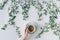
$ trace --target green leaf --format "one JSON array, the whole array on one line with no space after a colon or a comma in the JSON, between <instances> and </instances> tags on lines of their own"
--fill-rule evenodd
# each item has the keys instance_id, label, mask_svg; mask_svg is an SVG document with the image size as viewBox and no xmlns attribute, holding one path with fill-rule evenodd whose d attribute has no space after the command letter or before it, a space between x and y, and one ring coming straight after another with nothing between
<instances>
[{"instance_id":1,"label":"green leaf","mask_svg":"<svg viewBox=\"0 0 60 40\"><path fill-rule=\"evenodd\" d=\"M3 30L5 30L5 28L0 28Z\"/></svg>"},{"instance_id":2,"label":"green leaf","mask_svg":"<svg viewBox=\"0 0 60 40\"><path fill-rule=\"evenodd\" d=\"M15 16L14 16L10 19L8 20L11 21L15 19L17 17Z\"/></svg>"}]
</instances>

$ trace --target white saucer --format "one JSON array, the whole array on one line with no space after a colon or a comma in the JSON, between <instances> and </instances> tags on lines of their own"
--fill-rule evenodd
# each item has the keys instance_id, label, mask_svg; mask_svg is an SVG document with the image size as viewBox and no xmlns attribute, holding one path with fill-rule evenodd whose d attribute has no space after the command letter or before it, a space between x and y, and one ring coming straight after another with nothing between
<instances>
[{"instance_id":1,"label":"white saucer","mask_svg":"<svg viewBox=\"0 0 60 40\"><path fill-rule=\"evenodd\" d=\"M35 37L39 34L37 33L41 33L42 30L41 27L40 28L37 22L29 22L29 24L28 22L26 26L33 25L35 29L34 30L33 32L27 32L29 33L29 37Z\"/></svg>"},{"instance_id":2,"label":"white saucer","mask_svg":"<svg viewBox=\"0 0 60 40\"><path fill-rule=\"evenodd\" d=\"M31 25L34 27L34 31L32 32L28 31L29 34L31 34L35 32L36 32L37 28L38 25L34 23L30 22L27 24L28 28L30 24Z\"/></svg>"}]
</instances>

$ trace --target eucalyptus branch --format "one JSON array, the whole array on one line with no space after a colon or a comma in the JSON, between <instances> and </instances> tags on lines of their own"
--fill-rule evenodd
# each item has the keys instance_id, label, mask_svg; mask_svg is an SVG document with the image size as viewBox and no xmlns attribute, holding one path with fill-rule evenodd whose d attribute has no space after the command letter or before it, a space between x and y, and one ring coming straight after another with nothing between
<instances>
[{"instance_id":1,"label":"eucalyptus branch","mask_svg":"<svg viewBox=\"0 0 60 40\"><path fill-rule=\"evenodd\" d=\"M23 13L22 11L23 19L24 20L26 20L29 16L28 17L28 13L30 6L29 2L27 5L26 1L23 7L22 5Z\"/></svg>"},{"instance_id":2,"label":"eucalyptus branch","mask_svg":"<svg viewBox=\"0 0 60 40\"><path fill-rule=\"evenodd\" d=\"M3 3L0 3L0 9L4 9L3 8L8 1L9 0L4 0Z\"/></svg>"},{"instance_id":3,"label":"eucalyptus branch","mask_svg":"<svg viewBox=\"0 0 60 40\"><path fill-rule=\"evenodd\" d=\"M6 29L8 25L9 24L6 24L0 29L5 30L6 30Z\"/></svg>"},{"instance_id":4,"label":"eucalyptus branch","mask_svg":"<svg viewBox=\"0 0 60 40\"><path fill-rule=\"evenodd\" d=\"M10 7L10 11L9 14L10 18L9 19L9 23L10 25L14 25L16 29L16 31L19 37L21 36L19 29L19 27L17 27L14 20L15 20L16 16L16 13L17 15L19 11L17 10L19 7L17 2L15 1L17 0L11 0L12 4L13 3L12 7ZM18 1L19 1L20 0L18 0Z\"/></svg>"},{"instance_id":5,"label":"eucalyptus branch","mask_svg":"<svg viewBox=\"0 0 60 40\"><path fill-rule=\"evenodd\" d=\"M16 29L16 31L19 37L21 36L20 33L19 28L18 30L19 26L18 28L15 23L16 13L17 15L19 11L17 10L19 7L17 2L15 1L17 0L11 0L12 4L11 5L8 9L9 15L9 19L8 24L10 25L14 25ZM5 30L7 28L7 24L6 23L2 29ZM5 3L5 2L4 1L4 3Z\"/></svg>"},{"instance_id":6,"label":"eucalyptus branch","mask_svg":"<svg viewBox=\"0 0 60 40\"><path fill-rule=\"evenodd\" d=\"M19 29L21 28L19 27L15 25L14 24L14 28L17 28L15 29L19 38L22 36Z\"/></svg>"},{"instance_id":7,"label":"eucalyptus branch","mask_svg":"<svg viewBox=\"0 0 60 40\"><path fill-rule=\"evenodd\" d=\"M37 0L36 2L36 0L32 2L32 4L37 10L38 8L38 13L37 13L39 17L38 20L39 21L43 20L41 18L43 14L47 15L48 13L46 7L45 9L43 5L44 4L46 4L46 2L45 1L41 2L40 2ZM42 3L43 3L43 4L42 4Z\"/></svg>"}]
</instances>

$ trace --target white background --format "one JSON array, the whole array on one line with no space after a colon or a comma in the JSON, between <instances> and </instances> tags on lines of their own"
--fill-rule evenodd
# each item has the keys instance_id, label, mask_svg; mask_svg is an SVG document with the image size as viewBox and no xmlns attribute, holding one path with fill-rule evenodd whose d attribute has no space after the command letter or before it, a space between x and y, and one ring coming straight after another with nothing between
<instances>
[{"instance_id":1,"label":"white background","mask_svg":"<svg viewBox=\"0 0 60 40\"><path fill-rule=\"evenodd\" d=\"M14 27L12 26L8 26L7 29L4 31L4 30L1 30L1 27L3 27L4 24L8 23L8 20L9 20L9 15L8 15L8 8L10 4L10 1L5 5L5 7L3 8L3 10L0 10L0 40L19 40L19 38L18 37ZM17 14L17 18L15 20L16 21L16 25L19 26L21 29L20 30L21 31L21 35L23 33L24 28L27 23L31 21L35 21L38 22L38 24L40 24L43 25L45 22L49 22L49 18L48 19L49 15L46 16L44 14L43 16L42 19L44 19L42 21L39 21L39 22L37 20L38 19L38 16L37 16L37 10L33 6L31 6L30 10L29 10L29 18L27 19L27 21L24 21L22 20L22 14L21 13L22 12L22 9L20 8L20 11L19 14ZM53 32L51 30L49 32L42 34L41 38L38 39L32 38L30 40L59 40L59 37L53 34ZM56 22L58 23L60 19L60 14L58 16L59 19L56 20ZM58 1L56 5L59 6L59 2ZM45 21L45 20L47 20ZM29 40L29 39L28 40Z\"/></svg>"}]
</instances>

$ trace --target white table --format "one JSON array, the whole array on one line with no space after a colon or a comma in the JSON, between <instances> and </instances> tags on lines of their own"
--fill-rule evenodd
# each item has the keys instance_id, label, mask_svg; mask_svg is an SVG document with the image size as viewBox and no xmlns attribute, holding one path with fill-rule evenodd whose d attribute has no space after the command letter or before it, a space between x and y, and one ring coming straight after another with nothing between
<instances>
[{"instance_id":1,"label":"white table","mask_svg":"<svg viewBox=\"0 0 60 40\"><path fill-rule=\"evenodd\" d=\"M43 15L43 17L42 16L43 20L42 21L39 21L39 22L37 20L38 19L37 10L32 5L29 12L29 17L27 21L22 20L22 14L20 14L21 12L17 15L17 18L16 18L16 25L18 25L21 28L20 30L22 35L25 25L29 22L34 21L38 22L38 24L40 24L43 25L44 23L49 21L48 15L47 16ZM19 38L18 38L17 33L15 32L15 29L12 26L8 26L8 28L4 31L0 29L0 40L19 40ZM5 8L5 6L3 10L0 10L0 26L1 26L0 28L3 27L4 24L7 23L8 19L9 19L8 12L7 11L8 11L8 7L10 5L10 3L7 3ZM35 38L28 38L28 40L59 40L59 38L58 38L59 37L53 34L53 32L51 30L49 32L42 34L41 38L38 38L38 39ZM55 20L57 21L57 23L60 22L58 20L60 20L60 19ZM57 16L60 17L60 14ZM44 21L47 20L47 21ZM57 3L59 5L59 4ZM23 11L21 10L21 11ZM21 8L20 8L21 9Z\"/></svg>"}]
</instances>

